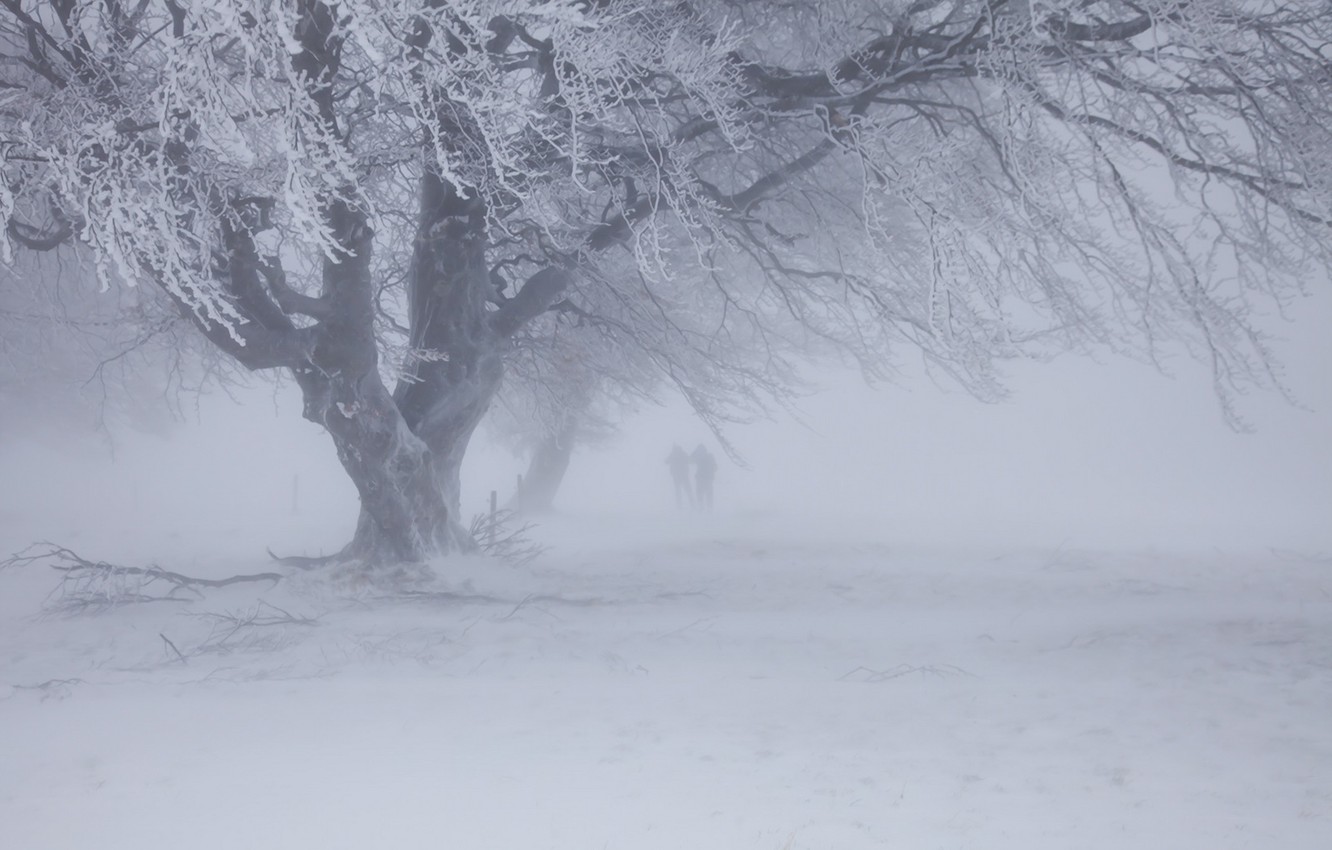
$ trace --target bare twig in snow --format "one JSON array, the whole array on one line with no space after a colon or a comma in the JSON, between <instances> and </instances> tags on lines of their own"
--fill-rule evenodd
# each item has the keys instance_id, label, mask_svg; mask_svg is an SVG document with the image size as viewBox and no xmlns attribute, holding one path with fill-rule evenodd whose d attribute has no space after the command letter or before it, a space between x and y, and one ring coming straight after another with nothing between
<instances>
[{"instance_id":1,"label":"bare twig in snow","mask_svg":"<svg viewBox=\"0 0 1332 850\"><path fill-rule=\"evenodd\" d=\"M14 690L27 690L40 692L42 702L51 699L63 699L69 696L74 686L84 684L84 680L77 678L65 678L63 679L50 679L34 685L13 685Z\"/></svg>"},{"instance_id":2,"label":"bare twig in snow","mask_svg":"<svg viewBox=\"0 0 1332 850\"><path fill-rule=\"evenodd\" d=\"M889 669L877 670L863 666L859 666L840 677L837 681L846 681L851 680L869 683L877 683L899 678L913 674L940 676L952 675L973 676L970 672L950 664L934 665L918 665L900 664Z\"/></svg>"},{"instance_id":3,"label":"bare twig in snow","mask_svg":"<svg viewBox=\"0 0 1332 850\"><path fill-rule=\"evenodd\" d=\"M218 613L208 612L193 615L199 618L213 621L215 625L206 638L192 651L191 656L210 653L223 654L239 650L263 650L279 648L287 642L285 630L268 637L259 637L248 632L242 641L233 643L233 638L249 629L279 626L314 626L319 624L317 618L297 615L261 599L253 608L239 612Z\"/></svg>"},{"instance_id":4,"label":"bare twig in snow","mask_svg":"<svg viewBox=\"0 0 1332 850\"><path fill-rule=\"evenodd\" d=\"M188 664L188 661L186 657L179 649L164 633L159 633L159 635L165 643L175 654L182 664Z\"/></svg>"},{"instance_id":5,"label":"bare twig in snow","mask_svg":"<svg viewBox=\"0 0 1332 850\"><path fill-rule=\"evenodd\" d=\"M536 526L532 523L516 524L517 515L513 510L500 509L490 513L477 514L471 522L469 532L483 554L500 559L515 566L525 565L546 551L546 547L532 540L529 533Z\"/></svg>"},{"instance_id":6,"label":"bare twig in snow","mask_svg":"<svg viewBox=\"0 0 1332 850\"><path fill-rule=\"evenodd\" d=\"M263 573L231 576L220 579L209 579L189 576L155 566L145 567L127 566L86 559L68 548L47 542L32 545L0 562L0 569L43 564L63 574L61 582L48 599L49 607L72 612L101 609L136 603L162 601L184 601L177 593L185 590L201 597L201 588L218 588L240 583L261 582L278 583L283 577L277 573ZM166 586L166 593L154 593L162 585Z\"/></svg>"}]
</instances>

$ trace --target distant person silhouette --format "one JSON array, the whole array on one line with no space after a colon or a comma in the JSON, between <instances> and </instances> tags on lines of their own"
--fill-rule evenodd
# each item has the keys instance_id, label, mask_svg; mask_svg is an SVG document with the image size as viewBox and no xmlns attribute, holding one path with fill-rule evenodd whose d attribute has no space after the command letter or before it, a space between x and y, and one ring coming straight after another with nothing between
<instances>
[{"instance_id":1,"label":"distant person silhouette","mask_svg":"<svg viewBox=\"0 0 1332 850\"><path fill-rule=\"evenodd\" d=\"M694 503L694 498L689 479L689 472L690 458L679 444L675 444L666 459L667 464L673 478L677 508L682 507L685 500L692 507Z\"/></svg>"},{"instance_id":2,"label":"distant person silhouette","mask_svg":"<svg viewBox=\"0 0 1332 850\"><path fill-rule=\"evenodd\" d=\"M707 510L711 510L713 506L713 482L717 466L715 458L703 444L699 444L692 454L692 460L695 466L695 484L698 507Z\"/></svg>"}]
</instances>

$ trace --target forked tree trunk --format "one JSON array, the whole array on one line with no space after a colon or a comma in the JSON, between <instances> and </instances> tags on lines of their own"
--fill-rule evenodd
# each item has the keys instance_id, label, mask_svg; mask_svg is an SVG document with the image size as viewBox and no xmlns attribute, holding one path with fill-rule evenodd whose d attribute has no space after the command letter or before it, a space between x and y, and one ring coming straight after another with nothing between
<instances>
[{"instance_id":1,"label":"forked tree trunk","mask_svg":"<svg viewBox=\"0 0 1332 850\"><path fill-rule=\"evenodd\" d=\"M475 196L464 197L431 170L423 176L419 222L408 283L412 349L417 353L391 397L375 375L374 392L363 393L369 418L338 417L339 409L326 415L344 466L357 484L362 504L355 535L342 556L366 561L414 561L475 546L460 520L460 468L469 441L499 388L502 377L503 339L494 331L487 303L493 292L486 256L484 208Z\"/></svg>"},{"instance_id":2,"label":"forked tree trunk","mask_svg":"<svg viewBox=\"0 0 1332 850\"><path fill-rule=\"evenodd\" d=\"M354 537L340 556L375 563L414 561L475 546L460 522L460 468L469 440L499 388L507 336L547 307L567 283L567 273L551 268L533 275L514 298L499 307L488 261L487 208L481 193L461 190L431 165L421 175L418 217L407 281L411 355L396 391L390 394L379 375L371 269L372 233L364 212L335 199L324 211L329 228L344 256L324 261L322 296L303 309L316 311L320 320L310 366L294 369L305 395L307 417L324 425L333 437L341 462L357 488L362 505ZM464 161L478 149L479 132L466 107L440 102L430 129L431 144L445 147ZM336 68L339 52L330 49L336 27L328 13L299 33L311 45L298 56L300 67L312 75ZM331 86L322 86L317 99L330 127L337 129ZM411 37L411 50L418 54L429 44L433 30L423 25Z\"/></svg>"},{"instance_id":3,"label":"forked tree trunk","mask_svg":"<svg viewBox=\"0 0 1332 850\"><path fill-rule=\"evenodd\" d=\"M342 464L357 487L361 506L353 539L339 554L339 559L376 563L416 562L438 555L474 549L475 544L460 518L460 467L468 442L498 385L498 379L492 385L442 392L440 408L461 408L455 417L442 412L426 423L416 423L420 433L413 432L397 403L380 383L358 394L359 406L345 411L337 402L316 418L331 432Z\"/></svg>"},{"instance_id":4,"label":"forked tree trunk","mask_svg":"<svg viewBox=\"0 0 1332 850\"><path fill-rule=\"evenodd\" d=\"M470 545L457 517L457 465L475 422L447 433L435 429L418 434L413 429L433 420L416 414L434 414L460 402L460 393L434 379L409 385L426 392L411 406L389 393L379 373L377 341L374 334L371 277L372 232L363 214L342 204L331 204L327 214L332 230L347 251L340 261L324 263L324 317L308 365L293 370L304 395L304 417L325 427L332 437L340 461L357 489L361 506L354 537L339 557L373 563L419 561ZM478 387L479 397L468 401L469 408L479 406L483 412L498 385L498 365L492 382ZM462 392L477 383L461 383Z\"/></svg>"}]
</instances>

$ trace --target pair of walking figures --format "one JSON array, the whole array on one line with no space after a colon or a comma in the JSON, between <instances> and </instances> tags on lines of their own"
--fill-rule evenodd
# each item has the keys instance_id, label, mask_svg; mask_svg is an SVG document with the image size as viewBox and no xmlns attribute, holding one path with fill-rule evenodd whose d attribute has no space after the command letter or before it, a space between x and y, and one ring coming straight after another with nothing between
<instances>
[{"instance_id":1,"label":"pair of walking figures","mask_svg":"<svg viewBox=\"0 0 1332 850\"><path fill-rule=\"evenodd\" d=\"M666 461L674 482L677 507L683 507L686 502L690 505L709 510L713 507L713 485L717 464L714 456L704 445L699 444L692 453L687 453L679 444L675 444ZM694 467L694 479L691 487L690 474L691 463Z\"/></svg>"}]
</instances>

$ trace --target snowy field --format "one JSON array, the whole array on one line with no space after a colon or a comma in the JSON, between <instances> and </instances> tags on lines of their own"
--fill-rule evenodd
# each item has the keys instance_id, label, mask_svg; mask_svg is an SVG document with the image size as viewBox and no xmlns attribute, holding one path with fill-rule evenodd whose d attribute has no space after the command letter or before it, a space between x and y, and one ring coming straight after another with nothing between
<instances>
[{"instance_id":1,"label":"snowy field","mask_svg":"<svg viewBox=\"0 0 1332 850\"><path fill-rule=\"evenodd\" d=\"M1255 551L1248 554L908 547L883 539L793 531L780 517L631 519L582 516L549 521L536 533L552 549L528 567L457 561L377 586L349 573L332 583L294 574L276 586L252 583L208 592L204 598L130 606L75 616L51 611L56 573L34 567L0 573L0 848L539 848L543 850L723 848L1247 848L1332 848L1332 560L1319 552ZM258 560L191 567L215 575L272 569Z\"/></svg>"},{"instance_id":2,"label":"snowy field","mask_svg":"<svg viewBox=\"0 0 1332 850\"><path fill-rule=\"evenodd\" d=\"M557 516L534 532L550 549L527 567L454 559L391 584L304 574L208 591L203 597L72 614L58 610L57 573L41 566L0 571L0 850L380 850L858 850L862 848L1013 850L1327 850L1332 847L1332 418L1288 407L1261 407L1256 436L1226 431L1204 381L1171 381L1123 367L1056 364L1032 373L1015 404L985 407L928 386L873 395L845 386L807 406L810 430L779 423L736 430L751 468L722 464L716 516L675 512L663 459L672 443L708 439L687 411L655 411L628 424L612 448L576 455ZM159 435L79 436L46 425L10 430L0 438L0 558L36 540L55 540L88 557L206 577L274 570L263 549L314 555L345 542L357 505L322 433L299 420L299 398L260 387L239 399L203 397L196 417ZM463 473L469 512L523 469L520 461L479 441ZM1332 412L1330 312L1313 326L1299 382L1317 410Z\"/></svg>"}]
</instances>

